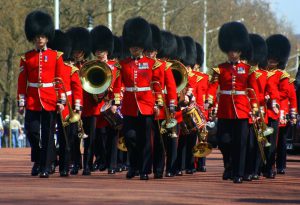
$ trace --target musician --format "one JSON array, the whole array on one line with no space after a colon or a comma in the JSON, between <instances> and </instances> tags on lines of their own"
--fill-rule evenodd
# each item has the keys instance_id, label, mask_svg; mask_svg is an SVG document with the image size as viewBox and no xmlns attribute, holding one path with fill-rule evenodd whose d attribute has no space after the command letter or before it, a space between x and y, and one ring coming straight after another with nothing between
<instances>
[{"instance_id":1,"label":"musician","mask_svg":"<svg viewBox=\"0 0 300 205\"><path fill-rule=\"evenodd\" d=\"M92 148L91 141L93 141L95 135L96 119L96 115L99 114L98 104L95 100L92 95L83 90L82 114L83 128L85 132L89 137L84 139L83 171L82 174L85 175L90 175L92 166ZM83 65L87 60L90 54L91 50L91 42L90 35L89 31L85 28L81 27L73 27L68 29L66 33L70 37L72 44L72 56L75 66L80 70ZM74 175L78 174L78 170L82 167L82 159L80 149L80 140L77 136L74 139L74 153L73 151L74 160L72 168L70 174Z\"/></svg>"},{"instance_id":2,"label":"musician","mask_svg":"<svg viewBox=\"0 0 300 205\"><path fill-rule=\"evenodd\" d=\"M62 81L65 88L66 93L62 92L65 90L59 90L61 95L59 99L63 101L65 105L61 115L62 116L58 115L57 119L58 131L59 153L59 171L61 177L65 177L69 175L69 165L71 158L71 153L70 151L73 146L73 141L75 137L78 138L78 132L76 132L76 125L74 129L74 123L70 123L70 124L63 128L62 121L68 122L67 120L67 116L72 117L66 101L66 96L71 106L72 112L80 114L82 106L81 104L82 100L82 91L81 84L77 67L73 66L70 62L71 54L72 47L70 38L66 34L60 30L56 30L54 39L49 42L48 46L54 50L63 52L64 67L62 71ZM56 87L60 87L63 85L59 85ZM65 134L63 130L63 129L65 129ZM61 120L61 116L63 117Z\"/></svg>"},{"instance_id":3,"label":"musician","mask_svg":"<svg viewBox=\"0 0 300 205\"><path fill-rule=\"evenodd\" d=\"M113 99L113 95L112 91L113 87L116 77L117 73L117 69L114 65L116 62L113 60L109 60L107 57L113 53L114 43L114 38L112 32L106 26L100 25L92 29L91 33L92 45L92 51L99 61L106 63L110 67L112 75L112 80L110 88L100 97L99 110L103 107L105 103L109 103ZM97 133L96 138L99 138L101 147L94 147L96 153L101 151L102 159L102 165L103 166L99 167L101 171L104 167L108 167L108 174L114 174L117 167L117 147L118 133L117 129L111 127L105 118L102 112L98 114L96 123ZM94 146L97 143L93 142ZM97 159L97 153L96 156Z\"/></svg>"},{"instance_id":4,"label":"musician","mask_svg":"<svg viewBox=\"0 0 300 205\"><path fill-rule=\"evenodd\" d=\"M248 61L254 70L258 88L256 95L257 100L260 107L258 108L264 117L263 121L267 124L266 108L265 99L265 89L267 81L267 76L268 72L265 70L264 65L266 61L267 57L267 46L264 39L260 35L256 34L248 34L252 45L252 56ZM256 180L259 179L259 174L262 163L260 152L258 146L257 138L256 138L252 120L248 120L250 121L249 130L249 136L247 146L246 161L245 174L243 179L246 181L251 181L252 179Z\"/></svg>"},{"instance_id":5,"label":"musician","mask_svg":"<svg viewBox=\"0 0 300 205\"><path fill-rule=\"evenodd\" d=\"M196 102L201 111L205 116L206 120L208 120L208 111L204 109L204 105L206 97L207 90L209 85L209 75L206 74L200 71L203 63L203 59L204 53L201 45L198 42L194 42L196 43L196 55L197 55L196 59L196 63L193 68L194 73L198 76L196 77L195 75L195 79L197 83L195 91ZM197 159L195 159L196 163L196 170L200 172L206 172L206 157L202 157Z\"/></svg>"},{"instance_id":6,"label":"musician","mask_svg":"<svg viewBox=\"0 0 300 205\"><path fill-rule=\"evenodd\" d=\"M291 132L292 127L296 124L297 118L296 119L297 113L297 99L296 92L294 84L295 79L291 77L289 77L289 91L288 98L283 99L280 103L280 114L278 140L276 154L276 162L277 174L285 174L286 164L286 139Z\"/></svg>"},{"instance_id":7,"label":"musician","mask_svg":"<svg viewBox=\"0 0 300 205\"><path fill-rule=\"evenodd\" d=\"M164 134L160 133L161 122L167 119L165 107L166 108L169 115L170 120L175 112L175 107L177 103L176 84L170 67L172 64L160 59L156 59L162 64L158 68L154 70L155 75L159 77L159 85L155 83L153 85L160 93L155 93L157 100L157 108L154 109L160 109L155 116L154 127L153 145L154 149L153 153L154 157L153 162L153 166L154 178L159 179L163 177L163 174L165 162L165 153L167 158L166 163L167 163L166 170L166 177L174 176L175 172L175 164L177 149L177 135L172 137L167 130ZM162 48L162 41L161 32L159 28L154 24L150 24L152 33L152 47L145 51L145 55L155 60L157 54ZM174 126L176 131L176 123ZM174 150L171 148L175 146Z\"/></svg>"},{"instance_id":8,"label":"musician","mask_svg":"<svg viewBox=\"0 0 300 205\"><path fill-rule=\"evenodd\" d=\"M268 79L266 87L266 95L265 97L268 101L268 106L267 113L269 118L268 121L268 126L272 127L274 130L273 134L270 137L269 141L271 145L267 150L266 156L267 162L264 172L264 177L274 179L276 172L272 169L275 164L275 159L277 139L280 114L280 104L282 100L288 98L289 90L289 75L283 71L285 67L288 60L289 55L291 46L289 41L284 35L278 34L269 36L266 41L268 49Z\"/></svg>"},{"instance_id":9,"label":"musician","mask_svg":"<svg viewBox=\"0 0 300 205\"><path fill-rule=\"evenodd\" d=\"M220 90L219 107L217 115L218 117L218 131L217 135L218 139L218 146L223 156L224 168L223 179L226 180L233 177L233 183L242 183L242 178L244 175L246 144L248 136L248 122L250 107L246 93L246 88L250 87L257 91L257 86L254 73L250 66L240 61L240 56L244 54L247 51L250 44L249 37L247 30L243 24L236 22L230 22L223 25L220 30L218 39L220 49L227 54L228 61L218 65L218 67L213 69L213 74L212 81L208 90L206 108L213 104L213 99L217 91L217 89L220 85Z\"/></svg>"},{"instance_id":10,"label":"musician","mask_svg":"<svg viewBox=\"0 0 300 205\"><path fill-rule=\"evenodd\" d=\"M125 90L123 98L121 111L124 117L124 124L123 126L126 146L129 152L130 166L129 170L125 178L130 179L134 177L137 170L139 170L141 180L149 180L148 175L151 171L152 160L151 157L151 127L153 119L155 100L151 90L151 82L156 80L153 74L153 70L157 68L162 64L159 61L143 56L144 49L151 47L152 41L151 28L147 21L140 17L136 17L128 20L125 22L122 35L125 46L129 49L132 56L119 62L120 66L118 66L120 73L119 77L116 79L114 87L114 105L120 105L121 85L124 84Z\"/></svg>"},{"instance_id":11,"label":"musician","mask_svg":"<svg viewBox=\"0 0 300 205\"><path fill-rule=\"evenodd\" d=\"M32 168L31 175L36 177L39 173L40 178L48 178L49 174L50 164L49 155L51 155L49 147L50 141L54 141L54 131L51 129L54 121L57 107L63 109L62 105L58 103L53 85L54 77L60 77L63 64L62 53L47 48L47 44L48 40L53 38L54 34L54 25L51 17L49 14L39 11L33 11L27 15L25 22L25 33L28 41L33 43L35 47L33 50L26 52L25 56L21 57L20 70L18 81L18 101L19 111L22 115L26 108L25 121L25 126L26 134L31 145L31 161L35 163Z\"/></svg>"}]
</instances>

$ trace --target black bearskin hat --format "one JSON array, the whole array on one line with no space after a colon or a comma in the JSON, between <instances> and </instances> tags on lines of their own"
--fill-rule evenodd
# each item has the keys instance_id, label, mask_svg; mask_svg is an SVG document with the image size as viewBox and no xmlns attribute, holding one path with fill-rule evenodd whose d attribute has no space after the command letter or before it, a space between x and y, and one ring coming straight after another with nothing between
<instances>
[{"instance_id":1,"label":"black bearskin hat","mask_svg":"<svg viewBox=\"0 0 300 205\"><path fill-rule=\"evenodd\" d=\"M50 40L54 37L54 33L55 29L54 28L54 24L52 19L50 15L44 12L40 11L33 11L27 15L25 22L25 31L26 37L28 41L32 42L36 36L40 35L44 35Z\"/></svg>"},{"instance_id":2,"label":"black bearskin hat","mask_svg":"<svg viewBox=\"0 0 300 205\"><path fill-rule=\"evenodd\" d=\"M267 59L272 59L277 61L278 63L278 68L284 69L288 60L291 48L291 46L289 40L284 36L280 34L274 34L276 35L271 35L271 36L267 38L266 42L268 50L268 55Z\"/></svg>"},{"instance_id":3,"label":"black bearskin hat","mask_svg":"<svg viewBox=\"0 0 300 205\"><path fill-rule=\"evenodd\" d=\"M94 55L97 50L102 51L108 51L109 56L111 54L112 54L114 46L114 40L113 35L110 29L105 26L101 25L94 27L91 31L90 36L91 34L92 47L92 51Z\"/></svg>"},{"instance_id":4,"label":"black bearskin hat","mask_svg":"<svg viewBox=\"0 0 300 205\"><path fill-rule=\"evenodd\" d=\"M177 60L182 61L186 56L186 49L185 44L182 38L176 35L175 36L177 44L177 52L176 56Z\"/></svg>"},{"instance_id":5,"label":"black bearskin hat","mask_svg":"<svg viewBox=\"0 0 300 205\"><path fill-rule=\"evenodd\" d=\"M176 59L177 53L177 42L175 36L171 33L167 31L161 31L162 41L162 48L158 54L157 56L160 58Z\"/></svg>"},{"instance_id":6,"label":"black bearskin hat","mask_svg":"<svg viewBox=\"0 0 300 205\"><path fill-rule=\"evenodd\" d=\"M60 51L64 53L63 55L63 59L65 60L69 60L71 57L72 48L71 39L68 37L69 36L60 30L55 30L55 34L53 39L48 42L47 46L52 49L55 50Z\"/></svg>"},{"instance_id":7,"label":"black bearskin hat","mask_svg":"<svg viewBox=\"0 0 300 205\"><path fill-rule=\"evenodd\" d=\"M146 49L151 49L152 45L152 35L151 28L148 22L144 19L140 17L136 17L127 20L124 25L122 34L124 43L127 48L134 47L140 47Z\"/></svg>"},{"instance_id":8,"label":"black bearskin hat","mask_svg":"<svg viewBox=\"0 0 300 205\"><path fill-rule=\"evenodd\" d=\"M204 58L204 52L202 47L197 41L196 44L196 50L197 54L196 63L202 67Z\"/></svg>"},{"instance_id":9,"label":"black bearskin hat","mask_svg":"<svg viewBox=\"0 0 300 205\"><path fill-rule=\"evenodd\" d=\"M266 42L265 41L260 35L256 34L249 34L250 41L252 45L252 47L253 53L251 61L250 59L251 64L256 65L263 65L266 60L268 51L267 48Z\"/></svg>"},{"instance_id":10,"label":"black bearskin hat","mask_svg":"<svg viewBox=\"0 0 300 205\"><path fill-rule=\"evenodd\" d=\"M197 54L195 41L189 36L184 36L186 37L182 37L183 40L185 44L186 50L186 56L183 60L183 64L187 66L194 66L196 64Z\"/></svg>"},{"instance_id":11,"label":"black bearskin hat","mask_svg":"<svg viewBox=\"0 0 300 205\"><path fill-rule=\"evenodd\" d=\"M236 22L230 22L222 25L219 32L218 39L219 46L221 50L225 53L227 53L231 51L240 51L242 56L247 56L247 51L249 52L251 44L249 38L248 32L246 28L242 23Z\"/></svg>"},{"instance_id":12,"label":"black bearskin hat","mask_svg":"<svg viewBox=\"0 0 300 205\"><path fill-rule=\"evenodd\" d=\"M150 24L152 35L152 48L150 50L154 51L158 51L158 53L161 48L162 46L162 40L161 33L159 27L153 24Z\"/></svg>"},{"instance_id":13,"label":"black bearskin hat","mask_svg":"<svg viewBox=\"0 0 300 205\"><path fill-rule=\"evenodd\" d=\"M114 44L113 51L111 55L108 57L111 59L115 58L120 59L122 55L122 41L120 37L114 35L113 37L114 39Z\"/></svg>"},{"instance_id":14,"label":"black bearskin hat","mask_svg":"<svg viewBox=\"0 0 300 205\"><path fill-rule=\"evenodd\" d=\"M91 39L89 31L85 28L81 27L73 27L69 29L68 29L66 33L67 33L71 40L72 44L72 52L77 51L83 51L84 53L84 57L86 58L90 55L91 49Z\"/></svg>"}]
</instances>

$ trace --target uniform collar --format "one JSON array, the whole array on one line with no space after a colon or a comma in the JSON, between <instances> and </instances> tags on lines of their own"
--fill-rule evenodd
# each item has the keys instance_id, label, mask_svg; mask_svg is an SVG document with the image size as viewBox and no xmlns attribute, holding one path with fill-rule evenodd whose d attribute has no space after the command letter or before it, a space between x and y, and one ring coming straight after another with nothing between
<instances>
[{"instance_id":1,"label":"uniform collar","mask_svg":"<svg viewBox=\"0 0 300 205\"><path fill-rule=\"evenodd\" d=\"M131 56L131 59L135 60L139 60L144 57L143 56L143 55L142 55L138 57Z\"/></svg>"},{"instance_id":2,"label":"uniform collar","mask_svg":"<svg viewBox=\"0 0 300 205\"><path fill-rule=\"evenodd\" d=\"M236 65L240 63L242 61L239 60L236 62L227 61L228 63L232 65Z\"/></svg>"},{"instance_id":3,"label":"uniform collar","mask_svg":"<svg viewBox=\"0 0 300 205\"><path fill-rule=\"evenodd\" d=\"M47 50L47 46L45 44L45 47L41 49L35 48L36 51L41 52L46 51Z\"/></svg>"}]
</instances>

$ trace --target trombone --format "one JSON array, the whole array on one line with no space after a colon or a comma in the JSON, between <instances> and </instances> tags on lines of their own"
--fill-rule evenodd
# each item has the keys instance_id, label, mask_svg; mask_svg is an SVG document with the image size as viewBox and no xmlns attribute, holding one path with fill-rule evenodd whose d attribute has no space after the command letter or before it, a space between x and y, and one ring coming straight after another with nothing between
<instances>
[{"instance_id":1,"label":"trombone","mask_svg":"<svg viewBox=\"0 0 300 205\"><path fill-rule=\"evenodd\" d=\"M257 140L260 153L263 163L266 164L266 158L264 150L264 147L268 147L271 146L267 138L267 136L271 135L273 132L274 131L272 127L268 127L264 121L264 117L260 109L258 109L258 117L255 113L251 113L251 118L253 122L253 126L254 130ZM260 108L259 102L256 96L255 90L251 88L247 88L246 91L247 91L247 95L250 106L251 106L251 100L255 100L257 104L258 108ZM252 95L253 97L249 96Z\"/></svg>"}]
</instances>

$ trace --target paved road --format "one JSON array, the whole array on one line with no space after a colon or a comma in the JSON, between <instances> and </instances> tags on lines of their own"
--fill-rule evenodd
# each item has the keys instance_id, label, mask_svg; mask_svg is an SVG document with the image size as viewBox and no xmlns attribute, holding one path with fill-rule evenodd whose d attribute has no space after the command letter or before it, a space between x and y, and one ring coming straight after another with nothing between
<instances>
[{"instance_id":1,"label":"paved road","mask_svg":"<svg viewBox=\"0 0 300 205\"><path fill-rule=\"evenodd\" d=\"M151 175L150 181L141 181L137 178L130 180L125 180L125 172L114 175L107 175L106 172L95 172L90 176L86 177L79 175L66 178L60 178L57 173L53 175L48 179L42 179L30 176L31 165L30 158L30 149L0 149L0 204L66 204L144 204L213 204L217 205L222 204L300 204L300 156L289 156L287 174L283 176L278 176L273 180L262 179L257 181L240 184L234 184L230 181L223 181L221 177L223 169L222 166L221 156L218 150L214 150L207 161L207 173L197 173L191 176L186 175L181 177L169 178L165 178L161 180L154 180Z\"/></svg>"}]
</instances>

